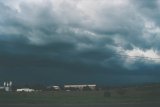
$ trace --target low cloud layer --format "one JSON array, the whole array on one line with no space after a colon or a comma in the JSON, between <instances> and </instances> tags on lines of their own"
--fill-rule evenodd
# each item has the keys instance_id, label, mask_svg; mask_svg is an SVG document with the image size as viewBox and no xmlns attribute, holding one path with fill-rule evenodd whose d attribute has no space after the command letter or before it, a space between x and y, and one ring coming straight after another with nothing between
<instances>
[{"instance_id":1,"label":"low cloud layer","mask_svg":"<svg viewBox=\"0 0 160 107\"><path fill-rule=\"evenodd\" d=\"M108 84L113 85L134 83L153 82L158 82L160 81L159 77L160 73L158 69L160 68L160 47L159 43L160 39L160 22L159 18L160 4L159 0L150 1L152 0L97 0L99 1L91 0L51 0L37 0L36 2L32 0L0 0L0 75L1 81L6 80L11 80L23 83L27 82L40 83L53 83L57 84L72 83L94 83L107 85Z\"/></svg>"}]
</instances>

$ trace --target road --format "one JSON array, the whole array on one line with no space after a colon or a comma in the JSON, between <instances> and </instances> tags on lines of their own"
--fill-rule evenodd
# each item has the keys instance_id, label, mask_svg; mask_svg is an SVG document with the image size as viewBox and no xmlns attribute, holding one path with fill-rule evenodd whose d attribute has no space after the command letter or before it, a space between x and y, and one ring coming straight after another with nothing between
<instances>
[{"instance_id":1,"label":"road","mask_svg":"<svg viewBox=\"0 0 160 107\"><path fill-rule=\"evenodd\" d=\"M0 107L160 107L160 103L140 103L134 104L136 103L132 103L128 104L104 104L90 105L51 105L47 104L49 105L45 104L0 104Z\"/></svg>"}]
</instances>

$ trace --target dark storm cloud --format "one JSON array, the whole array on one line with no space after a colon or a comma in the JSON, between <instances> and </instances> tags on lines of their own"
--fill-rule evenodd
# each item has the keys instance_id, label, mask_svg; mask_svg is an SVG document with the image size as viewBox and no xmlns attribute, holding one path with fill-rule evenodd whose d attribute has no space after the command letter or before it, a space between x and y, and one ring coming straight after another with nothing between
<instances>
[{"instance_id":1,"label":"dark storm cloud","mask_svg":"<svg viewBox=\"0 0 160 107\"><path fill-rule=\"evenodd\" d=\"M70 83L68 82L79 83L86 82L102 84L108 83L112 84L127 83L124 81L128 80L128 83L134 83L134 82L138 76L140 82L159 81L159 79L153 78L160 74L157 70L159 67L157 62L143 59L133 59L128 56L133 54L132 51L136 51L137 48L144 52L143 55L154 57L154 55L145 52L145 50L158 49L160 38L156 36L159 34L158 17L160 16L154 12L159 10L157 1L147 1L117 0L110 1L108 0L96 1L90 0L86 1L82 0L78 1L55 0L51 1L47 0L39 0L38 2L30 1L13 0L13 1L5 0L7 1L0 1L0 74L3 78L0 80L7 79L12 79L16 81L46 82L53 83L51 82L60 83ZM30 81L26 79L30 77ZM151 13L152 9L155 11ZM152 74L152 77L148 77ZM140 80L141 76L143 80Z\"/></svg>"},{"instance_id":2,"label":"dark storm cloud","mask_svg":"<svg viewBox=\"0 0 160 107\"><path fill-rule=\"evenodd\" d=\"M160 10L159 5L159 0L143 0L139 1L137 0L133 0L136 5L140 11L141 13L141 14L145 15L146 18L148 18L153 21L159 26L160 24L159 17L160 19L160 13L158 11Z\"/></svg>"},{"instance_id":3,"label":"dark storm cloud","mask_svg":"<svg viewBox=\"0 0 160 107\"><path fill-rule=\"evenodd\" d=\"M143 8L146 8L153 9L158 7L157 1L159 0L140 0L142 1L137 0L133 0L133 2L136 2L136 4Z\"/></svg>"}]
</instances>

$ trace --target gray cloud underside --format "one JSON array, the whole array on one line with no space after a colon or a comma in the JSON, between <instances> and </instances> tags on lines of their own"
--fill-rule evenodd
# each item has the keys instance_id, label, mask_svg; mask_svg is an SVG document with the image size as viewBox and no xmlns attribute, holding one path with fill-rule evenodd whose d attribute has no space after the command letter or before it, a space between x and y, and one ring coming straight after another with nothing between
<instances>
[{"instance_id":1,"label":"gray cloud underside","mask_svg":"<svg viewBox=\"0 0 160 107\"><path fill-rule=\"evenodd\" d=\"M159 77L160 73L158 69L160 68L159 63L146 63L143 58L132 63L132 65L126 63L126 56L122 56L117 50L119 47L124 50L132 50L134 46L144 50L151 49L155 49L159 52L160 47L159 43L160 37L159 38L160 31L159 29L160 25L159 0L118 0L122 3L106 0L96 1L92 0L84 1L85 0L67 2L67 0L61 0L61 3L54 0L52 4L49 0L45 0L39 3L23 2L20 0L13 0L12 2L8 0L4 1L0 0L0 74L1 80L10 79L17 81L21 80L26 82L30 81L35 82L44 82L67 83L74 81L75 82L88 82L102 84L119 84L145 82L156 82L160 81ZM149 24L149 28L145 27L148 22ZM31 80L27 80L27 78L31 78ZM128 59L131 61L135 59ZM17 7L16 3L18 4L18 9Z\"/></svg>"}]
</instances>

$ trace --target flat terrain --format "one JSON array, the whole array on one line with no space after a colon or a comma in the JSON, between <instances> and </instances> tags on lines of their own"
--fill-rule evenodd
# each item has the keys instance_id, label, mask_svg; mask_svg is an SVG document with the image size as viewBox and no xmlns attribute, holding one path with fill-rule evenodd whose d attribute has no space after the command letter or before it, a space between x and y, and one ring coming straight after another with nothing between
<instances>
[{"instance_id":1,"label":"flat terrain","mask_svg":"<svg viewBox=\"0 0 160 107\"><path fill-rule=\"evenodd\" d=\"M68 92L64 91L56 91L58 92L50 91L34 92L30 93L20 92L21 93L14 92L5 93L7 92L0 92L0 107L29 107L56 107L160 107L160 86L158 85L156 86L138 87L122 88L118 88L110 89L95 91L72 91Z\"/></svg>"},{"instance_id":2,"label":"flat terrain","mask_svg":"<svg viewBox=\"0 0 160 107\"><path fill-rule=\"evenodd\" d=\"M6 104L0 104L0 107L160 107L160 103L139 103L135 104L137 103L131 103L127 104L121 103L123 104L106 104L92 105L56 105L44 104L40 105L36 104L11 104L13 105L9 104L8 105Z\"/></svg>"},{"instance_id":3,"label":"flat terrain","mask_svg":"<svg viewBox=\"0 0 160 107\"><path fill-rule=\"evenodd\" d=\"M147 92L147 93L143 91L143 93L141 92L135 91L137 92L131 92L122 90L120 91L115 90L113 91L89 91L83 92L79 91L73 92L66 92L62 91L58 92L43 92L25 93L19 93L15 92L7 93L0 93L0 104L56 104L54 105L61 104L92 104L92 105L96 104L121 103L135 103L154 102L160 102L160 95L157 93L150 92L152 93Z\"/></svg>"}]
</instances>

